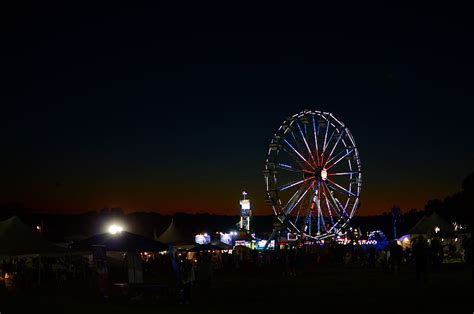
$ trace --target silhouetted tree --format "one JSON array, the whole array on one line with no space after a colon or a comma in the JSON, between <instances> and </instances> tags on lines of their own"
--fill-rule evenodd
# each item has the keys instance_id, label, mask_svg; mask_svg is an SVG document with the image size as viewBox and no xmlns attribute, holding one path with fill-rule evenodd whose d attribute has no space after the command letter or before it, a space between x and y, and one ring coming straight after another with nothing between
<instances>
[{"instance_id":1,"label":"silhouetted tree","mask_svg":"<svg viewBox=\"0 0 474 314\"><path fill-rule=\"evenodd\" d=\"M436 199L428 201L425 206L425 213L428 215L436 212L440 215L449 220L465 223L470 223L474 209L474 200L471 195L474 195L474 172L466 176L462 183L462 191L446 197L443 201Z\"/></svg>"},{"instance_id":2,"label":"silhouetted tree","mask_svg":"<svg viewBox=\"0 0 474 314\"><path fill-rule=\"evenodd\" d=\"M472 213L474 210L474 200L472 197L474 194L474 173L470 173L462 182L462 191L446 197L444 201L444 207L443 212L444 216L448 217L452 220L464 223L470 223L472 219Z\"/></svg>"},{"instance_id":3,"label":"silhouetted tree","mask_svg":"<svg viewBox=\"0 0 474 314\"><path fill-rule=\"evenodd\" d=\"M114 216L123 216L124 214L124 213L123 209L119 207L114 207L116 208L111 208L110 210L110 214L112 214Z\"/></svg>"},{"instance_id":4,"label":"silhouetted tree","mask_svg":"<svg viewBox=\"0 0 474 314\"><path fill-rule=\"evenodd\" d=\"M465 177L462 183L462 186L463 192L472 193L474 192L474 172L472 172Z\"/></svg>"},{"instance_id":5,"label":"silhouetted tree","mask_svg":"<svg viewBox=\"0 0 474 314\"><path fill-rule=\"evenodd\" d=\"M438 199L431 199L433 200L429 200L424 207L426 215L430 215L434 212L436 212L439 214L443 212L443 208L444 206L442 201Z\"/></svg>"}]
</instances>

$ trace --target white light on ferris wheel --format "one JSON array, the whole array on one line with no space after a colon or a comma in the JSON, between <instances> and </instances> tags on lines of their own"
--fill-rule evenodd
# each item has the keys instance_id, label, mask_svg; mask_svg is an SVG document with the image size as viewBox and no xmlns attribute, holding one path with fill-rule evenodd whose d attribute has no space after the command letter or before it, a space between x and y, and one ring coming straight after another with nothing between
<instances>
[{"instance_id":1,"label":"white light on ferris wheel","mask_svg":"<svg viewBox=\"0 0 474 314\"><path fill-rule=\"evenodd\" d=\"M326 180L327 178L327 171L326 169L322 169L321 172L321 176L322 180Z\"/></svg>"}]
</instances>

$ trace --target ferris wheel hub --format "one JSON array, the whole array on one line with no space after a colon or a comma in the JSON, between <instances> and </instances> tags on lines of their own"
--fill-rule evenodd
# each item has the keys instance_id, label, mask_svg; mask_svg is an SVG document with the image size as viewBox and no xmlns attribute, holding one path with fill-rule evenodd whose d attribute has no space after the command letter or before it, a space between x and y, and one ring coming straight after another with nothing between
<instances>
[{"instance_id":1,"label":"ferris wheel hub","mask_svg":"<svg viewBox=\"0 0 474 314\"><path fill-rule=\"evenodd\" d=\"M326 181L328 174L326 169L322 167L316 167L316 168L313 175L314 175L315 181L321 181L319 180Z\"/></svg>"},{"instance_id":2,"label":"ferris wheel hub","mask_svg":"<svg viewBox=\"0 0 474 314\"><path fill-rule=\"evenodd\" d=\"M323 168L320 173L321 178L324 182L327 178L327 170Z\"/></svg>"}]
</instances>

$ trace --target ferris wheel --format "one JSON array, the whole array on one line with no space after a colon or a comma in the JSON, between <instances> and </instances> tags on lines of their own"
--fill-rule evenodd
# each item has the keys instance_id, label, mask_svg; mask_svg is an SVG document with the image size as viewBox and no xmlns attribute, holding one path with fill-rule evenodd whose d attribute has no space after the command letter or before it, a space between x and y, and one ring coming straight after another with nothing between
<instances>
[{"instance_id":1,"label":"ferris wheel","mask_svg":"<svg viewBox=\"0 0 474 314\"><path fill-rule=\"evenodd\" d=\"M273 136L269 145L265 164L264 175L266 186L267 202L272 208L280 224L299 238L309 238L315 240L320 240L337 235L348 224L358 207L362 181L361 164L358 151L353 138L348 128L331 113L312 110L305 110L285 120Z\"/></svg>"}]
</instances>

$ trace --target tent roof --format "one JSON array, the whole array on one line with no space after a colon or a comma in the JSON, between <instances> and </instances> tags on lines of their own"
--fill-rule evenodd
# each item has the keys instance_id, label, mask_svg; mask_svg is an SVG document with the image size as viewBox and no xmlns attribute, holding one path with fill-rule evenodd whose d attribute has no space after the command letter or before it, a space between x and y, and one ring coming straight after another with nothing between
<instances>
[{"instance_id":1,"label":"tent roof","mask_svg":"<svg viewBox=\"0 0 474 314\"><path fill-rule=\"evenodd\" d=\"M31 228L24 223L17 217L14 216L6 220L0 222L0 255L8 256L37 254L58 253L64 252L65 250L51 243L43 238Z\"/></svg>"},{"instance_id":2,"label":"tent roof","mask_svg":"<svg viewBox=\"0 0 474 314\"><path fill-rule=\"evenodd\" d=\"M419 220L417 224L410 229L407 234L430 234L435 232L435 227L438 227L440 229L439 234L445 236L453 233L454 229L452 225L447 221L441 217L435 212L429 216L424 216Z\"/></svg>"},{"instance_id":3,"label":"tent roof","mask_svg":"<svg viewBox=\"0 0 474 314\"><path fill-rule=\"evenodd\" d=\"M101 245L105 246L107 251L135 252L152 251L162 251L167 250L168 247L162 243L146 237L124 231L116 234L105 233L93 236L83 240L75 242L70 247L75 250L90 250L92 246Z\"/></svg>"},{"instance_id":4,"label":"tent roof","mask_svg":"<svg viewBox=\"0 0 474 314\"><path fill-rule=\"evenodd\" d=\"M166 244L176 245L183 244L194 244L194 241L189 240L186 236L184 236L180 230L177 229L175 225L173 219L172 219L169 226L168 227L156 240Z\"/></svg>"}]
</instances>

